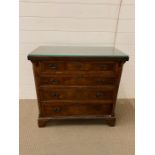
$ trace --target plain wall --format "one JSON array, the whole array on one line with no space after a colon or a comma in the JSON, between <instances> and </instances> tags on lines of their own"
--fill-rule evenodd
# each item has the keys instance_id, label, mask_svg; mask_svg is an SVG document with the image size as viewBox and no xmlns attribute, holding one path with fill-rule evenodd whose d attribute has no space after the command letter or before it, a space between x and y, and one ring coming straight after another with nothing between
<instances>
[{"instance_id":1,"label":"plain wall","mask_svg":"<svg viewBox=\"0 0 155 155\"><path fill-rule=\"evenodd\" d=\"M31 62L27 60L27 54L37 47L41 45L68 45L72 46L76 45L83 46L115 46L129 55L130 59L124 66L118 96L120 98L134 98L135 96L134 86L135 66L134 59L135 61L134 50L134 0L123 0L121 6L120 3L121 0L65 0L21 0L20 3L20 70L20 99L35 99L36 95Z\"/></svg>"}]
</instances>

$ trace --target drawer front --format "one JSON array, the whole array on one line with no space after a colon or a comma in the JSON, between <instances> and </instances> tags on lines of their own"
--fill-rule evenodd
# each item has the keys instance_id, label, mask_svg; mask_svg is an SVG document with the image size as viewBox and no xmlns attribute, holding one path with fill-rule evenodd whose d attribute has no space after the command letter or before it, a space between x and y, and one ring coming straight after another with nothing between
<instances>
[{"instance_id":1,"label":"drawer front","mask_svg":"<svg viewBox=\"0 0 155 155\"><path fill-rule=\"evenodd\" d=\"M47 117L54 116L72 116L77 115L81 116L88 115L106 115L111 114L112 110L112 104L98 104L94 105L90 104L91 105L71 105L65 106L67 105L51 106L44 106L43 109L42 115L45 116L49 116Z\"/></svg>"},{"instance_id":2,"label":"drawer front","mask_svg":"<svg viewBox=\"0 0 155 155\"><path fill-rule=\"evenodd\" d=\"M41 99L42 101L55 100L86 100L90 99L97 100L107 100L112 99L114 95L113 94L114 90L113 92L112 87L109 87L111 90L92 88L71 88L67 87L62 89L58 88L48 89L45 87L44 89L40 89Z\"/></svg>"},{"instance_id":3,"label":"drawer front","mask_svg":"<svg viewBox=\"0 0 155 155\"><path fill-rule=\"evenodd\" d=\"M76 61L72 62L74 61L45 61L46 62L41 62L41 72L46 73L51 73L60 72L64 71L62 72L73 71L114 71L115 67L115 63L113 62L90 62Z\"/></svg>"},{"instance_id":4,"label":"drawer front","mask_svg":"<svg viewBox=\"0 0 155 155\"><path fill-rule=\"evenodd\" d=\"M92 86L99 85L114 85L115 83L115 78L111 78L100 76L92 76L76 75L72 76L74 75L69 75L63 76L65 75L60 76L52 75L50 76L48 76L40 77L40 85L67 85L65 86L70 85L94 85Z\"/></svg>"}]
</instances>

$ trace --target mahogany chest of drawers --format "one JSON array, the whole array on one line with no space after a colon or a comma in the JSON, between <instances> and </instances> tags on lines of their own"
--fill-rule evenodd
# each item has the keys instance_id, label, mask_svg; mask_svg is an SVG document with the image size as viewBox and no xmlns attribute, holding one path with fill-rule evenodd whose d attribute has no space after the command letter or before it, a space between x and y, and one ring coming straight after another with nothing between
<instances>
[{"instance_id":1,"label":"mahogany chest of drawers","mask_svg":"<svg viewBox=\"0 0 155 155\"><path fill-rule=\"evenodd\" d=\"M111 126L114 126L116 121L115 114L115 108L116 104L117 96L121 75L122 69L124 62L130 60L128 56L120 51L112 47L69 47L65 46L55 47L41 46L36 49L28 55L28 60L32 60L34 76L37 95L39 111L38 124L39 127L44 127L48 121L55 119L102 119Z\"/></svg>"}]
</instances>

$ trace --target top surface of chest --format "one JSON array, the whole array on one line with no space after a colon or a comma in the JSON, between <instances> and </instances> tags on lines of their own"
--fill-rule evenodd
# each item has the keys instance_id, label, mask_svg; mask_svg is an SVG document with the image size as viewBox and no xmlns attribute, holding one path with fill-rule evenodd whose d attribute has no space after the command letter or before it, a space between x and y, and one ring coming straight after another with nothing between
<instances>
[{"instance_id":1,"label":"top surface of chest","mask_svg":"<svg viewBox=\"0 0 155 155\"><path fill-rule=\"evenodd\" d=\"M82 58L99 58L111 60L119 60L126 61L129 59L128 55L125 54L119 50L113 47L89 47L71 46L41 46L39 47L33 51L28 55L28 59L33 61L34 60L39 60L56 59L64 58L68 59L73 58L77 59Z\"/></svg>"}]
</instances>

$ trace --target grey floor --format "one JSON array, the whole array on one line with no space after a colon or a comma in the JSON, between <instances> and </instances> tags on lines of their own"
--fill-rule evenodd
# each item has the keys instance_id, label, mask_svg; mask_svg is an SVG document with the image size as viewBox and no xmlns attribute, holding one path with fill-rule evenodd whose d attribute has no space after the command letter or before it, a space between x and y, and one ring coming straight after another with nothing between
<instances>
[{"instance_id":1,"label":"grey floor","mask_svg":"<svg viewBox=\"0 0 155 155\"><path fill-rule=\"evenodd\" d=\"M117 104L116 111L117 122L115 127L110 127L106 125L101 121L95 120L87 120L83 121L79 120L65 121L55 121L44 128L38 128L37 124L37 120L38 112L36 100L20 100L20 155L134 155L135 142L134 123L134 100L119 100Z\"/></svg>"}]
</instances>

